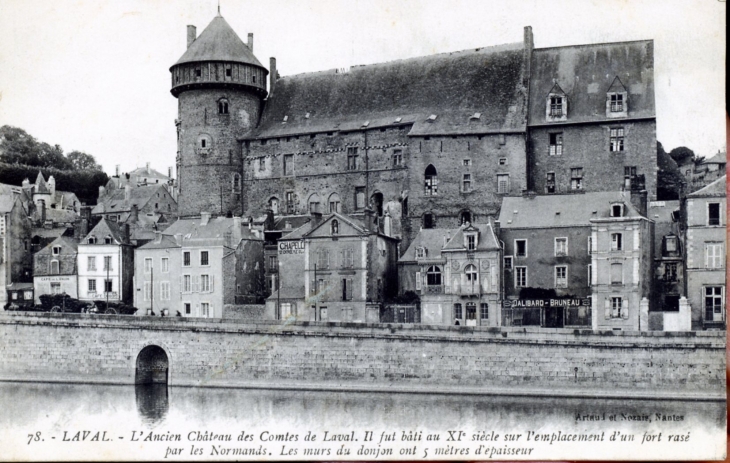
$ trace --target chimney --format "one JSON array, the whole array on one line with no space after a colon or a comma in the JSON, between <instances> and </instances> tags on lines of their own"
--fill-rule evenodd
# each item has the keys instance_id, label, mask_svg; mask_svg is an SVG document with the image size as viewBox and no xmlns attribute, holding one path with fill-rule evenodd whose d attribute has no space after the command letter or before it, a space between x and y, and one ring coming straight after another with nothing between
<instances>
[{"instance_id":1,"label":"chimney","mask_svg":"<svg viewBox=\"0 0 730 463\"><path fill-rule=\"evenodd\" d=\"M154 241L156 243L161 243L162 232L157 230L155 231L154 232L155 236Z\"/></svg>"},{"instance_id":2,"label":"chimney","mask_svg":"<svg viewBox=\"0 0 730 463\"><path fill-rule=\"evenodd\" d=\"M120 173L120 165L116 165L115 168L115 176L118 177L119 177Z\"/></svg>"},{"instance_id":3,"label":"chimney","mask_svg":"<svg viewBox=\"0 0 730 463\"><path fill-rule=\"evenodd\" d=\"M188 25L187 28L187 47L189 48L192 43L196 40L196 27L193 25Z\"/></svg>"},{"instance_id":4,"label":"chimney","mask_svg":"<svg viewBox=\"0 0 730 463\"><path fill-rule=\"evenodd\" d=\"M124 223L122 231L123 239L123 243L125 244L129 244L130 242L130 227L128 223Z\"/></svg>"},{"instance_id":5,"label":"chimney","mask_svg":"<svg viewBox=\"0 0 730 463\"><path fill-rule=\"evenodd\" d=\"M129 201L131 198L131 187L128 183L124 188L124 197L125 201Z\"/></svg>"},{"instance_id":6,"label":"chimney","mask_svg":"<svg viewBox=\"0 0 730 463\"><path fill-rule=\"evenodd\" d=\"M647 190L636 191L632 189L631 191L630 200L631 203L643 217L647 217L648 195Z\"/></svg>"},{"instance_id":7,"label":"chimney","mask_svg":"<svg viewBox=\"0 0 730 463\"><path fill-rule=\"evenodd\" d=\"M273 210L269 208L269 209L266 210L266 219L264 225L264 230L273 230L274 228L274 214Z\"/></svg>"},{"instance_id":8,"label":"chimney","mask_svg":"<svg viewBox=\"0 0 730 463\"><path fill-rule=\"evenodd\" d=\"M277 74L276 59L275 57L270 57L270 72L269 79L270 77L269 93L269 97L273 94L277 78Z\"/></svg>"},{"instance_id":9,"label":"chimney","mask_svg":"<svg viewBox=\"0 0 730 463\"><path fill-rule=\"evenodd\" d=\"M149 176L150 172L150 162L147 162L146 165L146 172Z\"/></svg>"},{"instance_id":10,"label":"chimney","mask_svg":"<svg viewBox=\"0 0 730 463\"><path fill-rule=\"evenodd\" d=\"M386 210L385 213L383 220L383 233L387 236L392 236L392 220L390 216L389 211Z\"/></svg>"},{"instance_id":11,"label":"chimney","mask_svg":"<svg viewBox=\"0 0 730 463\"><path fill-rule=\"evenodd\" d=\"M132 204L131 208L130 215L128 222L134 223L135 225L138 221L139 215L138 207L137 204Z\"/></svg>"},{"instance_id":12,"label":"chimney","mask_svg":"<svg viewBox=\"0 0 730 463\"><path fill-rule=\"evenodd\" d=\"M30 187L30 183L28 179L29 178L25 178L22 182L22 188L25 189Z\"/></svg>"},{"instance_id":13,"label":"chimney","mask_svg":"<svg viewBox=\"0 0 730 463\"><path fill-rule=\"evenodd\" d=\"M40 207L41 221L40 225L42 226L45 224L46 220L46 205L44 200L40 200Z\"/></svg>"},{"instance_id":14,"label":"chimney","mask_svg":"<svg viewBox=\"0 0 730 463\"><path fill-rule=\"evenodd\" d=\"M316 208L310 211L311 220L310 218L311 225L312 223L311 228L313 228L317 226L321 223L322 219L322 213Z\"/></svg>"},{"instance_id":15,"label":"chimney","mask_svg":"<svg viewBox=\"0 0 730 463\"><path fill-rule=\"evenodd\" d=\"M524 29L524 35L523 44L524 48L523 55L523 59L525 67L523 79L523 87L528 88L529 84L529 80L531 76L531 60L534 47L534 39L532 30L531 26L525 26Z\"/></svg>"},{"instance_id":16,"label":"chimney","mask_svg":"<svg viewBox=\"0 0 730 463\"><path fill-rule=\"evenodd\" d=\"M211 216L211 213L209 212L201 212L201 221L200 225L203 226L207 225L210 220Z\"/></svg>"},{"instance_id":17,"label":"chimney","mask_svg":"<svg viewBox=\"0 0 730 463\"><path fill-rule=\"evenodd\" d=\"M180 233L178 233L174 235L175 240L177 245L181 247L183 239L182 241L183 235Z\"/></svg>"},{"instance_id":18,"label":"chimney","mask_svg":"<svg viewBox=\"0 0 730 463\"><path fill-rule=\"evenodd\" d=\"M52 175L48 178L47 184L48 186L51 194L52 200L55 195L56 188L55 179Z\"/></svg>"},{"instance_id":19,"label":"chimney","mask_svg":"<svg viewBox=\"0 0 730 463\"><path fill-rule=\"evenodd\" d=\"M363 212L364 218L363 222L366 228L371 231L378 231L377 217L374 211L370 207L366 207Z\"/></svg>"},{"instance_id":20,"label":"chimney","mask_svg":"<svg viewBox=\"0 0 730 463\"><path fill-rule=\"evenodd\" d=\"M253 42L254 34L252 33L248 33L248 41L247 45L251 52L253 53Z\"/></svg>"},{"instance_id":21,"label":"chimney","mask_svg":"<svg viewBox=\"0 0 730 463\"><path fill-rule=\"evenodd\" d=\"M170 165L168 168L168 176L171 180L172 178L172 168Z\"/></svg>"}]
</instances>

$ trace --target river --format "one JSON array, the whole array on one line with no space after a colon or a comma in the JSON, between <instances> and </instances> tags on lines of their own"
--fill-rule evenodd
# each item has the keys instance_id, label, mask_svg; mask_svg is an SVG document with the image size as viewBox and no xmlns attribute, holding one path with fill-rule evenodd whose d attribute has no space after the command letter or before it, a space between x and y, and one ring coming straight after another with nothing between
<instances>
[{"instance_id":1,"label":"river","mask_svg":"<svg viewBox=\"0 0 730 463\"><path fill-rule=\"evenodd\" d=\"M318 435L317 446L335 451L343 442L324 442L325 434L357 437L357 443L348 443L353 453L348 456L329 454L331 459L373 459L376 455L356 455L367 430L373 432L370 447L383 449L389 446L417 444L422 458L427 435L441 435L439 445L444 446L450 431L460 430L473 447L475 437L488 444L490 435L521 434L520 441L525 442L529 433L574 432L604 434L603 442L595 445L617 450L629 445L608 444L608 433L615 431L641 439L644 434L683 435L689 432L692 445L668 442L664 444L632 443L637 447L679 458L697 444L717 450L725 438L725 402L642 401L460 395L366 393L167 387L163 385L133 386L33 383L0 383L0 446L6 455L15 458L57 459L117 457L127 459L172 457L169 442L144 442L144 436L181 436L182 458L192 458L189 454L198 444L204 453L198 457L216 458L205 435L231 436L234 443L238 436L250 436L250 446L266 444L272 458L289 458L293 455L277 455L280 446L301 447L309 429ZM270 443L270 435L297 435L294 441ZM546 455L562 455L558 442L545 445ZM568 456L575 457L591 451L585 443ZM100 442L89 440L99 432ZM438 446L431 441L431 455ZM394 441L381 439L395 435ZM403 458L396 455L385 459Z\"/></svg>"}]
</instances>

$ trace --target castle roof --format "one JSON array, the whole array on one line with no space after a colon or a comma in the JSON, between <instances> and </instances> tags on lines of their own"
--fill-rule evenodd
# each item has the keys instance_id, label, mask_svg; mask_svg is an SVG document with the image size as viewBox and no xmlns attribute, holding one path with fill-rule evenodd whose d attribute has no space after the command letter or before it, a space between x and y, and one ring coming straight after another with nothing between
<instances>
[{"instance_id":1,"label":"castle roof","mask_svg":"<svg viewBox=\"0 0 730 463\"><path fill-rule=\"evenodd\" d=\"M529 125L545 123L546 98L556 84L564 91L568 98L567 121L572 123L601 120L605 120L606 94L610 91L627 91L629 118L655 117L653 57L653 40L643 40L639 41L581 45L538 49L533 50L530 73L530 96Z\"/></svg>"},{"instance_id":2,"label":"castle roof","mask_svg":"<svg viewBox=\"0 0 730 463\"><path fill-rule=\"evenodd\" d=\"M278 79L272 94L267 101L259 127L245 138L268 138L303 133L356 130L367 128L413 124L410 135L447 134L473 134L495 132L525 131L525 90L522 86L523 68L523 50L520 44L510 44L353 67L348 72L328 71L296 75Z\"/></svg>"},{"instance_id":3,"label":"castle roof","mask_svg":"<svg viewBox=\"0 0 730 463\"><path fill-rule=\"evenodd\" d=\"M248 47L238 36L222 16L218 15L211 22L188 48L175 65L194 62L215 61L235 62L263 67Z\"/></svg>"}]
</instances>

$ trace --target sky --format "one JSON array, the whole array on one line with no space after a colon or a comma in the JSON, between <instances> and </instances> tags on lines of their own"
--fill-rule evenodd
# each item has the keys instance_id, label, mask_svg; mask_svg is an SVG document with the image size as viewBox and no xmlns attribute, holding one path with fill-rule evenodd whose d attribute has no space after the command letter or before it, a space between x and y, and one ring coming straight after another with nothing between
<instances>
[{"instance_id":1,"label":"sky","mask_svg":"<svg viewBox=\"0 0 730 463\"><path fill-rule=\"evenodd\" d=\"M725 147L725 3L717 0L507 0L220 0L221 14L245 42L248 32L254 32L254 53L265 67L273 55L282 76L522 41L524 26L532 26L536 48L578 44L655 39L655 96L657 112L657 138L667 150L684 145L708 157ZM66 153L76 149L93 155L109 174L119 165L123 173L148 163L163 172L175 164L177 101L170 93L170 68L186 49L186 24L197 25L199 35L216 14L217 0L0 0L0 125L19 126L41 141L60 145Z\"/></svg>"}]
</instances>

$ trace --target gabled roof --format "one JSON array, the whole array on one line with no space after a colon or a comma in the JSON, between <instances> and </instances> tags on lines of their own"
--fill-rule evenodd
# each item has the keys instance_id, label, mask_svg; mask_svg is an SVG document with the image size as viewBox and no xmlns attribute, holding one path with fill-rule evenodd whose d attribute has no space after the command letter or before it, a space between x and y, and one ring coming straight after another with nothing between
<instances>
[{"instance_id":1,"label":"gabled roof","mask_svg":"<svg viewBox=\"0 0 730 463\"><path fill-rule=\"evenodd\" d=\"M180 248L182 245L178 244L174 236L162 234L159 242L152 241L138 248L142 250L161 249Z\"/></svg>"},{"instance_id":2,"label":"gabled roof","mask_svg":"<svg viewBox=\"0 0 730 463\"><path fill-rule=\"evenodd\" d=\"M130 199L125 201L125 188L123 187L111 191L91 210L92 214L115 213L129 212L133 204L137 205L138 209L142 209L154 196L160 189L164 190L165 194L169 195L167 188L162 184L147 184L149 185L133 186L130 187Z\"/></svg>"},{"instance_id":3,"label":"gabled roof","mask_svg":"<svg viewBox=\"0 0 730 463\"><path fill-rule=\"evenodd\" d=\"M96 226L84 237L83 244L88 244L88 236L95 236L97 239L97 244L103 244L104 237L111 236L115 244L125 244L124 236L119 226L115 223L109 221L105 218L102 218Z\"/></svg>"},{"instance_id":4,"label":"gabled roof","mask_svg":"<svg viewBox=\"0 0 730 463\"><path fill-rule=\"evenodd\" d=\"M726 175L723 176L701 189L688 195L687 198L706 197L726 197Z\"/></svg>"},{"instance_id":5,"label":"gabled roof","mask_svg":"<svg viewBox=\"0 0 730 463\"><path fill-rule=\"evenodd\" d=\"M329 227L331 222L336 219L342 223L349 225L357 233L361 235L367 235L372 232L366 228L363 223L356 219L337 213L332 213L332 214L323 218L319 224L312 226L310 230L303 235L304 238L313 237L316 231L326 227ZM342 225L340 225L340 233L342 233ZM327 232L327 236L329 237L331 233Z\"/></svg>"},{"instance_id":6,"label":"gabled roof","mask_svg":"<svg viewBox=\"0 0 730 463\"><path fill-rule=\"evenodd\" d=\"M259 127L245 138L277 137L292 134L335 131L361 130L366 122L368 128L413 124L410 135L474 133L525 130L525 90L522 86L523 66L523 49L520 43L496 46L369 65L354 66L348 72L328 71L296 75L278 79L273 92L267 101ZM437 115L436 119L428 120L430 115Z\"/></svg>"},{"instance_id":7,"label":"gabled roof","mask_svg":"<svg viewBox=\"0 0 730 463\"><path fill-rule=\"evenodd\" d=\"M680 204L679 200L670 200L668 201L660 201L650 202L648 206L648 210L647 214L648 218L653 220L656 224L667 223L672 223L672 213L680 209Z\"/></svg>"},{"instance_id":8,"label":"gabled roof","mask_svg":"<svg viewBox=\"0 0 730 463\"><path fill-rule=\"evenodd\" d=\"M243 63L263 67L248 47L225 20L222 16L218 15L211 22L188 48L175 65L192 62L213 61L221 61Z\"/></svg>"},{"instance_id":9,"label":"gabled roof","mask_svg":"<svg viewBox=\"0 0 730 463\"><path fill-rule=\"evenodd\" d=\"M610 205L621 202L625 207L625 217L636 217L640 215L631 204L629 192L596 192L580 194L546 195L540 195L532 198L526 197L504 197L499 218L501 229L566 227L575 226L590 226L590 220L610 217Z\"/></svg>"},{"instance_id":10,"label":"gabled roof","mask_svg":"<svg viewBox=\"0 0 730 463\"><path fill-rule=\"evenodd\" d=\"M9 185L0 184L0 213L6 213L11 212L14 206L17 196Z\"/></svg>"},{"instance_id":11,"label":"gabled roof","mask_svg":"<svg viewBox=\"0 0 730 463\"><path fill-rule=\"evenodd\" d=\"M567 122L601 121L605 120L606 94L612 87L618 76L628 92L628 117L655 117L654 80L654 52L652 39L641 41L593 44L537 49L533 51L531 66L529 124L545 124L545 100L552 88L557 84L564 90L568 98Z\"/></svg>"},{"instance_id":12,"label":"gabled roof","mask_svg":"<svg viewBox=\"0 0 730 463\"><path fill-rule=\"evenodd\" d=\"M607 92L623 92L627 91L626 87L623 84L619 76L616 76L613 81Z\"/></svg>"},{"instance_id":13,"label":"gabled roof","mask_svg":"<svg viewBox=\"0 0 730 463\"><path fill-rule=\"evenodd\" d=\"M464 240L464 233L471 231L479 231L479 236L476 251L500 250L500 246L497 238L490 223L485 224L472 224L468 227L461 227L453 236L442 251L461 251L465 249Z\"/></svg>"},{"instance_id":14,"label":"gabled roof","mask_svg":"<svg viewBox=\"0 0 730 463\"><path fill-rule=\"evenodd\" d=\"M226 238L228 233L233 237L234 218L216 217L209 219L207 223L203 225L203 220L199 218L180 219L164 230L163 235L173 236L177 234L182 235L184 245L191 246L226 246ZM241 239L254 240L260 240L263 239L255 235L252 231L245 227L240 227ZM239 243L232 243L234 248Z\"/></svg>"},{"instance_id":15,"label":"gabled roof","mask_svg":"<svg viewBox=\"0 0 730 463\"><path fill-rule=\"evenodd\" d=\"M36 255L43 255L52 253L52 248L56 246L61 246L61 255L72 255L77 253L78 247L78 242L71 237L63 236L59 236L53 241L49 244L37 252ZM70 250L72 252L67 252Z\"/></svg>"},{"instance_id":16,"label":"gabled roof","mask_svg":"<svg viewBox=\"0 0 730 463\"><path fill-rule=\"evenodd\" d=\"M416 249L422 247L426 249L428 259L437 259L441 257L441 250L444 246L445 242L444 237L447 243L459 229L436 229L424 229L420 230L404 254L399 259L399 261L416 261Z\"/></svg>"},{"instance_id":17,"label":"gabled roof","mask_svg":"<svg viewBox=\"0 0 730 463\"><path fill-rule=\"evenodd\" d=\"M727 163L727 159L726 152L724 152L720 151L710 158L703 161L703 164L725 164Z\"/></svg>"},{"instance_id":18,"label":"gabled roof","mask_svg":"<svg viewBox=\"0 0 730 463\"><path fill-rule=\"evenodd\" d=\"M169 179L170 177L152 168L143 167L139 167L130 172L129 171L130 176L145 177L159 179Z\"/></svg>"}]
</instances>

